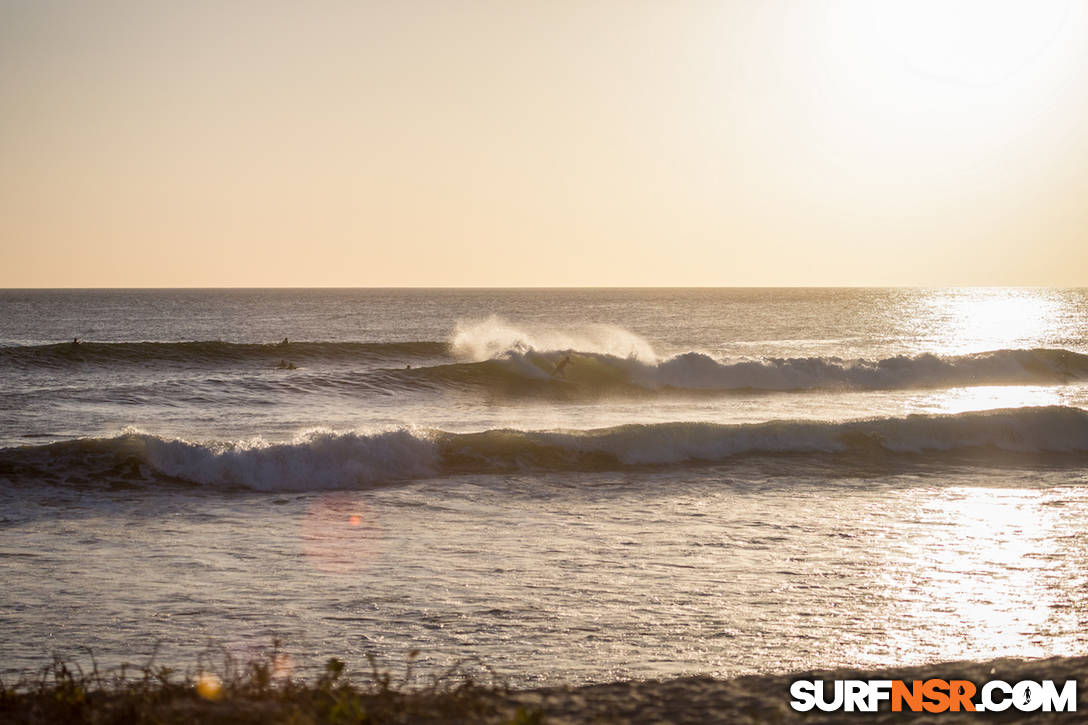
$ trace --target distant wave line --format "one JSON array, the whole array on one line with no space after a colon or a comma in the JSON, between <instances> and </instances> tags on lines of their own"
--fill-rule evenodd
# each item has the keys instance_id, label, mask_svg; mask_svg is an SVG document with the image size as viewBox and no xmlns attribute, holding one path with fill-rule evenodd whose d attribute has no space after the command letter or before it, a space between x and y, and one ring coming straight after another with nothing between
<instances>
[{"instance_id":1,"label":"distant wave line","mask_svg":"<svg viewBox=\"0 0 1088 725\"><path fill-rule=\"evenodd\" d=\"M332 342L244 343L217 341L159 342L105 342L79 341L45 345L0 347L0 364L60 367L81 364L114 364L159 362L189 364L237 363L249 361L273 361L284 358L296 361L437 358L449 356L449 343L434 341L382 342Z\"/></svg>"},{"instance_id":2,"label":"distant wave line","mask_svg":"<svg viewBox=\"0 0 1088 725\"><path fill-rule=\"evenodd\" d=\"M282 359L311 368L311 377L291 381L300 388L362 388L392 392L443 387L482 388L494 394L514 397L582 398L607 395L626 396L675 391L699 393L828 390L882 390L1012 384L1062 384L1088 380L1088 355L1062 349L1009 349L949 356L927 353L911 356L901 355L875 360L834 357L774 358L734 361L720 360L695 350L657 361L583 350L506 350L482 361L457 361L450 343L425 341L385 343L341 342L300 342L283 345L216 342L89 343L0 348L0 366L64 368L83 364L102 365L164 363L170 365L205 366L258 364L270 368ZM326 374L313 368L326 361L367 363L367 370ZM569 356L570 362L557 374L561 361Z\"/></svg>"}]
</instances>

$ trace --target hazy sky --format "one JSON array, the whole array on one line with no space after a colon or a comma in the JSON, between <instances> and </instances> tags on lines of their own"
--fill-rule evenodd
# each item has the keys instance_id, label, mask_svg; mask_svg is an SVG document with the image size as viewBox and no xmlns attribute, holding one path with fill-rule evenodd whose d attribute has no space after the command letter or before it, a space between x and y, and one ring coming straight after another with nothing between
<instances>
[{"instance_id":1,"label":"hazy sky","mask_svg":"<svg viewBox=\"0 0 1088 725\"><path fill-rule=\"evenodd\" d=\"M284 1L0 0L0 286L71 286L537 284L1088 284L1088 2L1048 0L765 1L499 0Z\"/></svg>"}]
</instances>

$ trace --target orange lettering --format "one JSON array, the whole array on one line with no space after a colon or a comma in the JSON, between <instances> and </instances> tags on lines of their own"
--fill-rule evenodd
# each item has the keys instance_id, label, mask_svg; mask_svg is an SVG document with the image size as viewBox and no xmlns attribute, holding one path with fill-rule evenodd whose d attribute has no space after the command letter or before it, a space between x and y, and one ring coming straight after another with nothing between
<instances>
[{"instance_id":1,"label":"orange lettering","mask_svg":"<svg viewBox=\"0 0 1088 725\"><path fill-rule=\"evenodd\" d=\"M946 711L949 707L949 698L947 691L949 688L949 683L941 679L932 679L924 682L922 690L924 695L930 702L923 703L923 707L927 712L936 713L940 713Z\"/></svg>"},{"instance_id":2,"label":"orange lettering","mask_svg":"<svg viewBox=\"0 0 1088 725\"><path fill-rule=\"evenodd\" d=\"M897 680L892 682L891 705L892 711L897 712L902 711L903 702L906 701L908 706L911 711L916 712L921 711L923 696L921 685L921 681L916 680L912 681L912 685L909 689L904 681Z\"/></svg>"},{"instance_id":3,"label":"orange lettering","mask_svg":"<svg viewBox=\"0 0 1088 725\"><path fill-rule=\"evenodd\" d=\"M950 683L950 710L955 711L960 711L961 707L965 711L975 711L975 707L971 699L976 694L976 686L968 680L952 680Z\"/></svg>"}]
</instances>

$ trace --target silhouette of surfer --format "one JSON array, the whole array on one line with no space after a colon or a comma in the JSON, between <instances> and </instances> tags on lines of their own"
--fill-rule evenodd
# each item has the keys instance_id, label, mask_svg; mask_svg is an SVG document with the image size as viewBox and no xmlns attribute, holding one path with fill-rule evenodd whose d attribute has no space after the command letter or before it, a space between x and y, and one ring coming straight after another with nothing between
<instances>
[{"instance_id":1,"label":"silhouette of surfer","mask_svg":"<svg viewBox=\"0 0 1088 725\"><path fill-rule=\"evenodd\" d=\"M81 344L77 336L73 340L72 345L73 347L78 346Z\"/></svg>"},{"instance_id":2,"label":"silhouette of surfer","mask_svg":"<svg viewBox=\"0 0 1088 725\"><path fill-rule=\"evenodd\" d=\"M282 341L278 344L281 346L287 346L289 343L288 337L284 337Z\"/></svg>"},{"instance_id":3,"label":"silhouette of surfer","mask_svg":"<svg viewBox=\"0 0 1088 725\"><path fill-rule=\"evenodd\" d=\"M277 369L296 370L297 366L289 362L284 359L281 359L277 366L276 365Z\"/></svg>"},{"instance_id":4,"label":"silhouette of surfer","mask_svg":"<svg viewBox=\"0 0 1088 725\"><path fill-rule=\"evenodd\" d=\"M552 373L553 377L564 377L564 371L571 361L571 356L569 353L558 363L557 363Z\"/></svg>"}]
</instances>

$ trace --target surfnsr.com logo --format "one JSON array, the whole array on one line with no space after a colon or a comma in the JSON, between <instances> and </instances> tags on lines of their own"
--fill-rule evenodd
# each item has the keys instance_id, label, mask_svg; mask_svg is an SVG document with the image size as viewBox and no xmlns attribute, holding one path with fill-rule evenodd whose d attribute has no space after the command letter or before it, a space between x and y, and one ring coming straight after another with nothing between
<instances>
[{"instance_id":1,"label":"surfnsr.com logo","mask_svg":"<svg viewBox=\"0 0 1088 725\"><path fill-rule=\"evenodd\" d=\"M1059 686L1052 680L1033 681L1027 680L1011 683L1000 680L991 680L979 687L967 680L928 679L924 680L796 680L790 686L791 706L795 711L806 712L814 708L824 711L877 712L886 701L894 713L904 711L934 713L968 711L1003 711L1013 708L1022 712L1075 712L1077 702L1077 682L1069 679Z\"/></svg>"}]
</instances>

